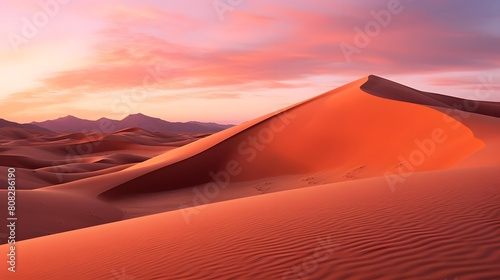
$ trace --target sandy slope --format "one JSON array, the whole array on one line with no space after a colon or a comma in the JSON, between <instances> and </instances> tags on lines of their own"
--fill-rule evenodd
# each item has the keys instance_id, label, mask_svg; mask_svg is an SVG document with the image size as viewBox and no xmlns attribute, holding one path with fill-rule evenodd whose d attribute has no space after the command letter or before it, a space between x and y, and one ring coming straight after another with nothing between
<instances>
[{"instance_id":1,"label":"sandy slope","mask_svg":"<svg viewBox=\"0 0 500 280\"><path fill-rule=\"evenodd\" d=\"M54 192L43 192L35 190L20 190L16 192L16 211L18 219L16 230L16 239L20 240L53 234L56 228L58 233L116 221L121 220L123 216L122 211L110 205L98 200L68 193ZM0 197L1 201L7 201L7 190L0 190ZM6 211L2 211L0 217L6 222L7 215ZM6 243L6 239L2 238L2 244Z\"/></svg>"},{"instance_id":2,"label":"sandy slope","mask_svg":"<svg viewBox=\"0 0 500 280\"><path fill-rule=\"evenodd\" d=\"M24 218L17 226L17 241L86 227L123 219L123 212L114 206L98 200L93 197L86 197L66 192L48 192L35 190L45 187L105 174L110 174L129 167L135 163L140 162L198 139L196 135L178 135L162 133L153 133L135 128L118 131L114 133L98 135L86 133L49 133L35 132L14 127L2 127L0 131L0 174L6 174L9 167L16 167L17 185L17 213ZM6 202L7 198L6 185L7 187L7 176L0 176L0 200ZM1 220L6 220L7 211L1 211L0 216ZM0 242L5 243L3 237Z\"/></svg>"},{"instance_id":3,"label":"sandy slope","mask_svg":"<svg viewBox=\"0 0 500 280\"><path fill-rule=\"evenodd\" d=\"M221 143L190 158L161 168L116 187L103 195L114 198L125 192L151 192L202 184L212 181L208 173L226 170L229 162L236 161L243 171L239 174L231 177L231 181L245 181L294 174L305 174L327 170L335 170L334 176L341 180L343 176L349 176L349 172L360 170L356 175L359 179L379 175L388 169L399 164L398 157L417 148L415 141L425 142L436 129L441 130L446 139L443 147L427 158L416 170L429 170L448 167L480 149L483 144L473 136L470 130L464 126L454 127L443 120L443 113L426 107L379 98L364 93L358 88L366 80L360 80L350 85L328 93L306 103L288 110L279 118L272 118L242 131ZM132 167L139 168L155 162L156 159ZM162 179L168 181L163 184L147 184ZM193 148L187 145L176 152Z\"/></svg>"},{"instance_id":4,"label":"sandy slope","mask_svg":"<svg viewBox=\"0 0 500 280\"><path fill-rule=\"evenodd\" d=\"M98 195L111 200L147 193L164 191L211 183L215 177L232 183L280 176L315 173L329 171L331 181L341 181L356 178L380 176L390 169L398 170L415 156L415 163L411 167L418 171L441 169L449 167L484 147L483 142L475 137L470 129L439 111L429 107L377 97L364 92L360 88L368 79L364 78L287 109L229 129L147 161L115 174L54 187L60 190L82 191L92 196ZM419 149L428 153L419 158L412 153ZM81 186L91 184L95 186L91 188Z\"/></svg>"},{"instance_id":5,"label":"sandy slope","mask_svg":"<svg viewBox=\"0 0 500 280\"><path fill-rule=\"evenodd\" d=\"M415 174L393 193L382 178L367 179L300 189L206 205L199 215L187 225L180 210L21 242L18 247L20 262L17 276L26 279L112 279L117 274L130 279L444 279L499 279L500 244L498 178L499 168L475 169L427 172ZM0 274L8 276L4 269Z\"/></svg>"},{"instance_id":6,"label":"sandy slope","mask_svg":"<svg viewBox=\"0 0 500 280\"><path fill-rule=\"evenodd\" d=\"M19 242L19 279L129 279L270 279L500 279L499 191L500 119L496 117L496 104L488 104L483 111L462 113L451 109L448 100L426 93L417 104L405 99L412 90L388 81L366 77L312 99L221 132L118 171L24 193L27 204L41 195L55 207L44 205L36 215L27 211L23 214L27 226L67 208L66 220L73 218L80 220L64 227L52 222L45 224L44 232L58 232L90 225L98 220L106 222L170 210L174 211ZM101 158L95 155L87 163L119 162L121 156ZM194 208L177 209L191 204L203 204ZM68 199L61 208L56 201ZM128 137L132 131L123 131L121 136Z\"/></svg>"},{"instance_id":7,"label":"sandy slope","mask_svg":"<svg viewBox=\"0 0 500 280\"><path fill-rule=\"evenodd\" d=\"M122 210L125 218L135 217L202 204L319 184L381 176L389 172L392 186L401 182L400 173L415 172L448 168L485 149L484 141L476 137L470 128L443 112L432 107L388 99L399 91L405 92L407 88L386 80L386 90L380 88L380 79L375 82L376 89L389 96L381 97L360 90L371 85L367 77L326 93L317 97L202 139L128 168L46 188L41 191L62 191L94 198L98 196L107 200L112 206ZM491 118L486 124L484 130L496 125L499 118L470 114L471 121L478 117ZM94 158L87 165L104 164L113 159ZM493 153L483 153L482 161L494 161ZM122 137L134 131L125 130L112 137ZM61 232L56 226L53 232Z\"/></svg>"}]
</instances>

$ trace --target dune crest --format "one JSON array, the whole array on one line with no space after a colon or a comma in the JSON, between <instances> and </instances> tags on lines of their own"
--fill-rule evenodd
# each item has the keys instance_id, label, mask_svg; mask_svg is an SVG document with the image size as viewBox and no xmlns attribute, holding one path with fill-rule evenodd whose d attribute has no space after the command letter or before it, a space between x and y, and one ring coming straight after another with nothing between
<instances>
[{"instance_id":1,"label":"dune crest","mask_svg":"<svg viewBox=\"0 0 500 280\"><path fill-rule=\"evenodd\" d=\"M381 176L386 172L414 172L447 168L485 147L482 141L475 137L470 129L457 120L440 111L421 105L382 98L364 92L361 88L369 81L367 77L279 112L224 131L129 168L141 175L104 191L101 197L113 199L138 193L158 192L205 184L214 180L212 174L226 171L228 163L235 163L235 170L242 170L230 178L231 182L253 181L258 179L297 174L308 174L329 171L330 182Z\"/></svg>"},{"instance_id":2,"label":"dune crest","mask_svg":"<svg viewBox=\"0 0 500 280\"><path fill-rule=\"evenodd\" d=\"M500 256L498 226L499 199L498 176L500 169L499 103L477 101L475 110L458 110L456 104L470 101L419 91L375 76L368 76L305 101L209 136L160 134L137 128L127 128L89 140L88 135L76 133L47 135L18 128L0 128L0 158L20 165L19 172L27 186L19 190L19 212L22 216L18 246L21 258L16 276L26 279L107 279L115 277L142 279L371 279L499 279L498 262ZM56 186L48 162L65 155L65 148L97 142L101 143L93 152L75 162L62 162L73 171L64 177L66 181ZM6 200L7 190L0 190L0 199ZM26 153L37 154L37 159L29 158ZM3 269L0 277L8 276ZM78 264L66 260L77 259Z\"/></svg>"}]
</instances>

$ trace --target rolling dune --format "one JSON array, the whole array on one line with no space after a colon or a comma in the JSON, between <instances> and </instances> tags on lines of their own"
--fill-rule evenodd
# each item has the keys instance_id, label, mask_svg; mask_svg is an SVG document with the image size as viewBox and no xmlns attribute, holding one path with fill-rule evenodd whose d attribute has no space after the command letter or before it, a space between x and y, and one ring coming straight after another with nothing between
<instances>
[{"instance_id":1,"label":"rolling dune","mask_svg":"<svg viewBox=\"0 0 500 280\"><path fill-rule=\"evenodd\" d=\"M500 167L500 103L464 100L423 92L374 76L369 76L300 103L198 140L197 136L162 135L133 128L100 137L100 145L77 166L66 163L73 171L62 184L53 185L50 167L37 167L37 180L45 180L48 186L18 191L23 220L18 229L23 240L17 243L20 260L16 275L22 279L369 279L500 279L500 193L499 177ZM68 146L94 142L74 136L50 138L58 144L43 144L44 136L10 140L34 143L25 149L45 155L29 163L37 166L46 161L61 158L61 140ZM20 165L25 165L22 150L6 140L0 147L0 156L16 159ZM478 106L463 110L456 105L473 103ZM22 176L29 176L29 168L19 168ZM7 251L7 245L1 245L0 250ZM23 135L16 129L12 135ZM6 199L2 189L0 199Z\"/></svg>"},{"instance_id":2,"label":"rolling dune","mask_svg":"<svg viewBox=\"0 0 500 280\"><path fill-rule=\"evenodd\" d=\"M470 113L468 118L463 120L434 106L424 106L406 101L388 99L400 91L403 97L417 91L378 77L369 76L306 101L218 133L117 172L105 174L43 189L79 193L91 198L98 196L125 212L124 217L133 217L173 210L202 203L209 203L313 185L384 176L392 187L404 179L401 174L433 170L443 170L459 164L481 152L482 156L476 160L494 164L499 142L485 136L476 138L476 126L484 123L482 131L491 131L499 122L498 118L480 114ZM213 187L212 180L218 183L217 195L201 201L195 192L204 192ZM271 141L258 141L267 133L273 137ZM472 125L466 126L460 121L467 121ZM488 118L488 123L479 119ZM374 89L378 91L377 95L373 95ZM363 90L369 88L370 94Z\"/></svg>"},{"instance_id":3,"label":"rolling dune","mask_svg":"<svg viewBox=\"0 0 500 280\"><path fill-rule=\"evenodd\" d=\"M499 168L422 172L414 175L396 192L391 192L383 178L374 178L300 189L206 205L197 217L186 224L181 210L19 242L18 251L23 260L16 275L28 279L54 279L54 277L77 279L112 279L116 274L134 279L409 279L498 279L500 275L498 268L500 257L500 229L498 225L500 206L497 176Z\"/></svg>"},{"instance_id":4,"label":"rolling dune","mask_svg":"<svg viewBox=\"0 0 500 280\"><path fill-rule=\"evenodd\" d=\"M168 133L153 133L137 128L133 128L105 134L85 133L49 133L35 132L15 127L2 127L0 131L0 161L3 167L15 167L21 173L19 185L19 189L34 189L68 182L93 176L97 174L109 173L113 170L128 168L126 165L140 162L198 139L198 135L179 135ZM5 183L5 178L0 178L0 182ZM95 171L109 169L100 173Z\"/></svg>"},{"instance_id":5,"label":"rolling dune","mask_svg":"<svg viewBox=\"0 0 500 280\"><path fill-rule=\"evenodd\" d=\"M123 212L114 206L102 202L92 197L85 197L66 192L37 192L36 189L42 190L46 187L79 180L90 177L113 173L129 167L134 164L198 139L198 135L177 135L166 133L151 133L141 129L132 128L112 133L99 135L88 133L49 133L35 132L15 127L2 127L0 133L0 172L6 174L9 167L16 168L17 210L24 219L18 225L17 241L23 240L115 221L123 219ZM0 176L0 184L6 188L0 190L0 197L3 201L7 201L6 187L8 185L6 176ZM0 215L5 221L7 214L4 210Z\"/></svg>"},{"instance_id":6,"label":"rolling dune","mask_svg":"<svg viewBox=\"0 0 500 280\"><path fill-rule=\"evenodd\" d=\"M210 183L218 174L231 182L250 181L272 177L330 171L331 182L354 178L365 178L383 175L387 170L400 168L400 165L408 165L407 161L423 162L411 167L417 171L433 170L447 168L483 148L484 144L474 136L470 129L442 112L428 107L376 97L362 91L360 87L370 82L367 77L272 115L232 128L221 134L214 135L142 163L122 172L116 186L102 185L98 191L104 191L100 196L107 199L116 199L140 193L158 192ZM410 158L413 152L420 149L429 154L417 159ZM68 186L57 186L62 190ZM387 82L389 88L394 84ZM406 126L412 129L401 129Z\"/></svg>"}]
</instances>

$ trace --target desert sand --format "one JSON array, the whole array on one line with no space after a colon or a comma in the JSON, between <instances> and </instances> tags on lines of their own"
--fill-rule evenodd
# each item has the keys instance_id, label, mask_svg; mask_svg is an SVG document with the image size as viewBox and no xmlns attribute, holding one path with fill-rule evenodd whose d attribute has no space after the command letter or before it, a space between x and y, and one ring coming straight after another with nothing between
<instances>
[{"instance_id":1,"label":"desert sand","mask_svg":"<svg viewBox=\"0 0 500 280\"><path fill-rule=\"evenodd\" d=\"M19 262L15 279L394 279L500 279L499 183L500 161L500 104L492 102L473 102L420 91L374 76L369 76L300 103L206 137L166 135L162 137L132 128L105 135L98 139L101 144L76 163L64 161L65 147L90 142L85 135L74 134L48 138L44 133L17 129L1 130L0 158L17 165L20 177L25 180L18 194L19 216L24 220L17 230L24 240L17 243ZM61 182L53 183L57 172L50 170L50 162L59 161L70 170ZM6 269L0 272L1 277L13 277ZM470 110L455 109L468 102ZM8 245L1 245L0 250L6 253ZM0 199L7 199L3 189Z\"/></svg>"}]
</instances>

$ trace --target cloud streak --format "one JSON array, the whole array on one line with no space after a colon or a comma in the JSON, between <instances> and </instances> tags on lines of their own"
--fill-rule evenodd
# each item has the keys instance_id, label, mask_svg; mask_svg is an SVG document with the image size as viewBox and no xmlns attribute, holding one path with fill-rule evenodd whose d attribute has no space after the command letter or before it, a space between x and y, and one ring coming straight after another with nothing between
<instances>
[{"instance_id":1,"label":"cloud streak","mask_svg":"<svg viewBox=\"0 0 500 280\"><path fill-rule=\"evenodd\" d=\"M271 90L306 87L307 83L296 83L317 76L340 76L356 78L370 74L387 75L429 75L435 73L486 72L500 69L500 57L497 49L500 42L500 34L495 27L498 22L499 3L494 1L484 1L477 5L467 1L446 1L437 3L429 1L399 1L403 11L392 16L390 23L358 54L353 55L349 64L339 47L340 43L352 43L358 35L355 28L364 29L367 23L374 20L373 15L387 6L388 1L372 1L368 4L361 1L300 1L274 2L255 0L238 6L222 24L209 4L190 0L191 11L185 3L178 6L166 3L129 1L107 3L92 1L79 11L67 11L86 21L97 22L98 32L91 35L86 63L73 68L48 73L36 81L39 85L5 97L7 103L15 99L21 103L38 98L58 97L57 102L76 102L87 95L104 96L114 92L127 91L141 85L149 68L159 65L169 76L153 83L154 90L166 92L188 90L203 92L213 91L207 99L246 98L252 91L243 94L240 89L257 88ZM453 76L447 81L429 81L427 85L452 86Z\"/></svg>"}]
</instances>

